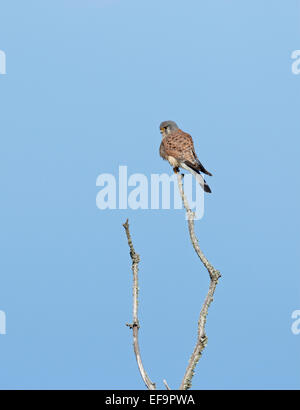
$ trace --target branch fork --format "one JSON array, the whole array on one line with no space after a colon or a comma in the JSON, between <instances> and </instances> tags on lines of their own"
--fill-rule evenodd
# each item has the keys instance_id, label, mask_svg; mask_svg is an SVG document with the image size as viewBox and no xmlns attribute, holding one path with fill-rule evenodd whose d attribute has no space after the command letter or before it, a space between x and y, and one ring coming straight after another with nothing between
<instances>
[{"instance_id":1,"label":"branch fork","mask_svg":"<svg viewBox=\"0 0 300 410\"><path fill-rule=\"evenodd\" d=\"M195 214L190 208L186 197L184 193L183 184L183 174L173 171L177 174L178 187L187 215L189 234L192 245L198 257L207 270L210 278L209 289L201 309L198 321L197 341L191 356L179 389L184 390L191 388L193 378L196 366L207 344L208 339L206 335L205 328L209 307L212 302L218 281L221 276L220 272L212 266L201 250L195 233L194 224ZM140 352L138 338L138 332L140 327L138 317L138 265L140 261L140 256L136 253L134 249L127 219L123 226L125 230L130 251L130 255L132 260L133 284L133 320L132 324L126 324L133 332L133 342L134 350L139 370L147 388L150 390L156 390L156 385L150 379L143 365ZM167 390L171 390L165 379L163 382Z\"/></svg>"}]
</instances>

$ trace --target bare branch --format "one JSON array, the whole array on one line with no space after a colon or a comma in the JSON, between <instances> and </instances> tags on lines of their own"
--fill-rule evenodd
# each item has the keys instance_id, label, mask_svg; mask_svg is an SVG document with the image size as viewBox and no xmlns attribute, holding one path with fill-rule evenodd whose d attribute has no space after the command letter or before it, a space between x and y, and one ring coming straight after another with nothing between
<instances>
[{"instance_id":1,"label":"bare branch","mask_svg":"<svg viewBox=\"0 0 300 410\"><path fill-rule=\"evenodd\" d=\"M132 324L126 324L133 332L133 341L134 351L136 358L139 370L144 382L149 390L156 390L156 385L150 379L146 372L142 362L139 346L138 337L138 332L140 327L138 317L138 265L140 261L140 256L135 251L133 245L129 228L128 218L123 225L125 230L130 250L130 254L132 261L133 283L133 320Z\"/></svg>"},{"instance_id":2,"label":"bare branch","mask_svg":"<svg viewBox=\"0 0 300 410\"><path fill-rule=\"evenodd\" d=\"M168 384L166 380L164 378L163 382L167 390L171 390L171 389Z\"/></svg>"},{"instance_id":3,"label":"bare branch","mask_svg":"<svg viewBox=\"0 0 300 410\"><path fill-rule=\"evenodd\" d=\"M198 328L197 343L191 356L184 376L179 389L182 390L190 389L193 376L194 376L195 368L207 343L207 337L205 332L205 328L208 311L208 309L213 300L214 293L219 279L221 277L220 272L213 267L200 249L197 237L196 238L194 227L194 219L195 215L190 208L184 193L182 179L183 181L183 175L177 173L177 177L179 190L185 208L187 213L189 233L192 244L197 255L209 273L210 279L210 284L209 289L201 310L198 322Z\"/></svg>"}]
</instances>

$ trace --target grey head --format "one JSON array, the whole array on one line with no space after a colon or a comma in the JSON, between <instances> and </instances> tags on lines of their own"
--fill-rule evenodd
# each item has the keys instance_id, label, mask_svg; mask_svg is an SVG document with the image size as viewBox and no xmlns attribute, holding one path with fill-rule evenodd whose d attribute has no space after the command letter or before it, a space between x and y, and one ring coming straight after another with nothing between
<instances>
[{"instance_id":1,"label":"grey head","mask_svg":"<svg viewBox=\"0 0 300 410\"><path fill-rule=\"evenodd\" d=\"M163 137L169 134L173 131L179 129L179 128L175 122L173 121L165 121L160 124L160 131L163 136Z\"/></svg>"}]
</instances>

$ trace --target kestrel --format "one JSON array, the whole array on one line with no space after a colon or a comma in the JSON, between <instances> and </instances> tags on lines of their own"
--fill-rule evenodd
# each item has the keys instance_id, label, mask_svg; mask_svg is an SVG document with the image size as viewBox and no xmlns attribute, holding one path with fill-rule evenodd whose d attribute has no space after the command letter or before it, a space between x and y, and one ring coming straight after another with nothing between
<instances>
[{"instance_id":1,"label":"kestrel","mask_svg":"<svg viewBox=\"0 0 300 410\"><path fill-rule=\"evenodd\" d=\"M206 170L199 160L195 152L193 141L191 136L180 129L174 121L165 121L160 124L160 131L162 135L162 141L160 147L160 156L169 162L175 173L179 173L179 167L189 171L194 175L204 191L209 193L212 192L200 172L212 176L212 174Z\"/></svg>"}]
</instances>

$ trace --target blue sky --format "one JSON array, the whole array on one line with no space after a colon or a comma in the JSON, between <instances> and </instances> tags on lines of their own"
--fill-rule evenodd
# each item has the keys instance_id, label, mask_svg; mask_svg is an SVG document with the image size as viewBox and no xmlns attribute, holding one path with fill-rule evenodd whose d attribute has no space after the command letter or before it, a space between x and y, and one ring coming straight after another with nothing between
<instances>
[{"instance_id":1,"label":"blue sky","mask_svg":"<svg viewBox=\"0 0 300 410\"><path fill-rule=\"evenodd\" d=\"M161 388L164 377L172 388L179 386L195 342L198 316L209 278L190 246L184 213L179 210L99 210L95 203L97 193L96 178L101 173L117 174L119 165L127 165L129 174L171 172L169 165L158 156L160 121L171 119L193 135L199 158L214 175L209 181L213 193L206 198L204 218L195 224L202 249L222 274L207 322L208 344L193 381L194 389L300 389L300 337L291 333L292 311L300 309L299 250L299 139L300 77L291 73L291 53L300 48L300 2L272 0L148 1L53 0L45 2L11 0L0 5L0 47L7 55L7 75L0 75L1 145L0 158L1 209L0 250L0 310L5 311L7 319L7 335L0 335L0 388L144 389L133 354L131 332L124 324L132 319L130 260L122 223L129 217L136 250L141 254L140 275L140 340L144 363L152 380Z\"/></svg>"}]
</instances>

